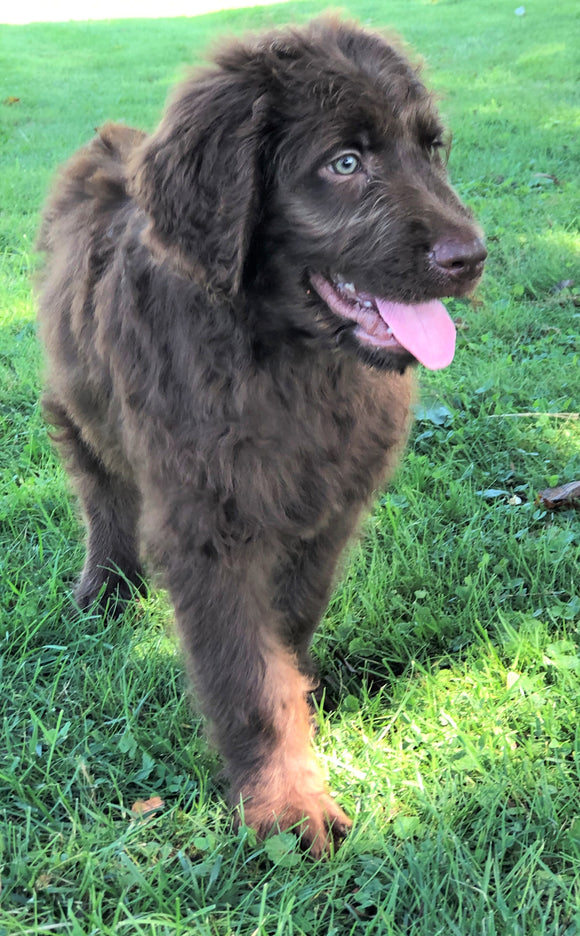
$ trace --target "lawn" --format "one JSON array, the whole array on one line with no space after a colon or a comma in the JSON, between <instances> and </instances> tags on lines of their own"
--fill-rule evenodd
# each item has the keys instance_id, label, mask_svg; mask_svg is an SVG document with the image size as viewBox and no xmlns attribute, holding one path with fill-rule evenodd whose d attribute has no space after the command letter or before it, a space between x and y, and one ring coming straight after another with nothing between
<instances>
[{"instance_id":1,"label":"lawn","mask_svg":"<svg viewBox=\"0 0 580 936\"><path fill-rule=\"evenodd\" d=\"M0 743L0 933L126 936L439 936L580 936L580 512L572 506L551 511L537 496L544 488L580 479L580 270L577 54L578 9L572 0L530 0L524 16L502 0L394 0L345 3L362 21L395 27L421 54L455 138L449 173L486 230L490 256L484 280L474 298L448 304L461 325L455 362L441 373L420 373L422 393L409 451L389 491L380 493L361 540L353 546L314 647L324 688L316 745L334 792L355 821L353 832L332 860L312 863L288 833L258 844L250 830L233 831L215 755L189 702L167 600L156 591L110 624L94 613L75 618L68 595L82 561L82 531L38 408L41 362L34 328L33 245L39 210L54 168L108 118L153 128L169 88L218 33L307 18L323 6L307 1L178 20L0 27L0 633L2 685ZM165 804L144 817L134 806L155 796Z\"/></svg>"}]
</instances>

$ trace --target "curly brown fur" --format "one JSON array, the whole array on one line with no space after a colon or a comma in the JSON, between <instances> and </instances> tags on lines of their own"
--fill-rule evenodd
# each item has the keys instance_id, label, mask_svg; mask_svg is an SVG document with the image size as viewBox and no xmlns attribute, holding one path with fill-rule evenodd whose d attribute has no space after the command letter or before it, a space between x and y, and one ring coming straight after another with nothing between
<instances>
[{"instance_id":1,"label":"curly brown fur","mask_svg":"<svg viewBox=\"0 0 580 936\"><path fill-rule=\"evenodd\" d=\"M327 16L308 25L232 42L219 51L212 66L191 76L177 90L152 136L110 123L64 167L47 204L39 244L48 255L40 303L40 328L48 359L45 407L83 505L88 529L87 557L75 598L83 608L141 582L141 554L161 572L172 599L188 666L230 775L232 803L244 802L244 819L261 833L298 824L306 843L320 855L351 823L330 797L311 748L307 698L308 645L328 599L337 560L374 491L388 477L407 438L414 357L402 347L362 339L355 322L327 304L312 283L356 282L357 302L369 293L410 304L467 292L479 278L485 254L471 217L449 186L439 152L442 130L430 96L405 56L379 35Z\"/></svg>"}]
</instances>

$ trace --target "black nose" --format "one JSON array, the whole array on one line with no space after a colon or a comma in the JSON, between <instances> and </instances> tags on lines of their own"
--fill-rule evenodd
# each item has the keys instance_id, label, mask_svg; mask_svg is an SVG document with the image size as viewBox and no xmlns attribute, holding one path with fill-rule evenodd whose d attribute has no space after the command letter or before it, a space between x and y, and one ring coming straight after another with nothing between
<instances>
[{"instance_id":1,"label":"black nose","mask_svg":"<svg viewBox=\"0 0 580 936\"><path fill-rule=\"evenodd\" d=\"M459 237L446 237L438 241L431 250L430 258L433 266L444 272L446 276L458 280L464 280L475 279L481 274L485 260L487 256L487 251L482 241L478 238L473 238L466 240Z\"/></svg>"}]
</instances>

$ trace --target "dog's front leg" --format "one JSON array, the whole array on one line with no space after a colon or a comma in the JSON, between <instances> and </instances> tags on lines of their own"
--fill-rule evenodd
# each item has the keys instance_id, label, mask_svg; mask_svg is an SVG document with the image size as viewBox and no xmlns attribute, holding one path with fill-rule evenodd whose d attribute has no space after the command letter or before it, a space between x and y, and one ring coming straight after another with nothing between
<instances>
[{"instance_id":1,"label":"dog's front leg","mask_svg":"<svg viewBox=\"0 0 580 936\"><path fill-rule=\"evenodd\" d=\"M211 723L213 736L225 760L230 779L232 803L241 808L244 821L264 837L272 828L295 828L314 855L320 855L344 835L351 822L330 797L312 749L309 712L306 697L309 687L307 679L299 672L293 652L283 644L277 611L273 611L265 546L254 543L235 546L225 558L196 542L197 538L189 534L166 551L166 577L191 675L203 708Z\"/></svg>"}]
</instances>

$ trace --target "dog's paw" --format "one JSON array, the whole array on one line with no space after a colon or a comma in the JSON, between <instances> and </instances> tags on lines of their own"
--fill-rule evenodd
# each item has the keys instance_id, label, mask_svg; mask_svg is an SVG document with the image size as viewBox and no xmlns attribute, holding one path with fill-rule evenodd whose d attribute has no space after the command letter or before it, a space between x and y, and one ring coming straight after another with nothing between
<instances>
[{"instance_id":1,"label":"dog's paw","mask_svg":"<svg viewBox=\"0 0 580 936\"><path fill-rule=\"evenodd\" d=\"M352 826L352 822L329 794L325 793L308 803L298 804L292 803L284 817L284 827L294 830L300 837L301 844L313 858L318 858L331 855L341 843Z\"/></svg>"},{"instance_id":2,"label":"dog's paw","mask_svg":"<svg viewBox=\"0 0 580 936\"><path fill-rule=\"evenodd\" d=\"M298 835L302 846L314 858L331 855L340 844L353 823L326 790L322 787L315 791L302 791L295 787L276 791L261 785L251 790L245 789L240 796L241 802L238 812L238 822L241 818L246 825L256 830L260 840L281 831L292 831Z\"/></svg>"},{"instance_id":3,"label":"dog's paw","mask_svg":"<svg viewBox=\"0 0 580 936\"><path fill-rule=\"evenodd\" d=\"M72 597L75 605L79 610L84 611L94 607L105 613L110 618L114 619L124 613L128 604L139 594L145 594L146 588L141 567L131 567L127 573L99 566L99 567L85 567L80 580L73 592Z\"/></svg>"}]
</instances>

